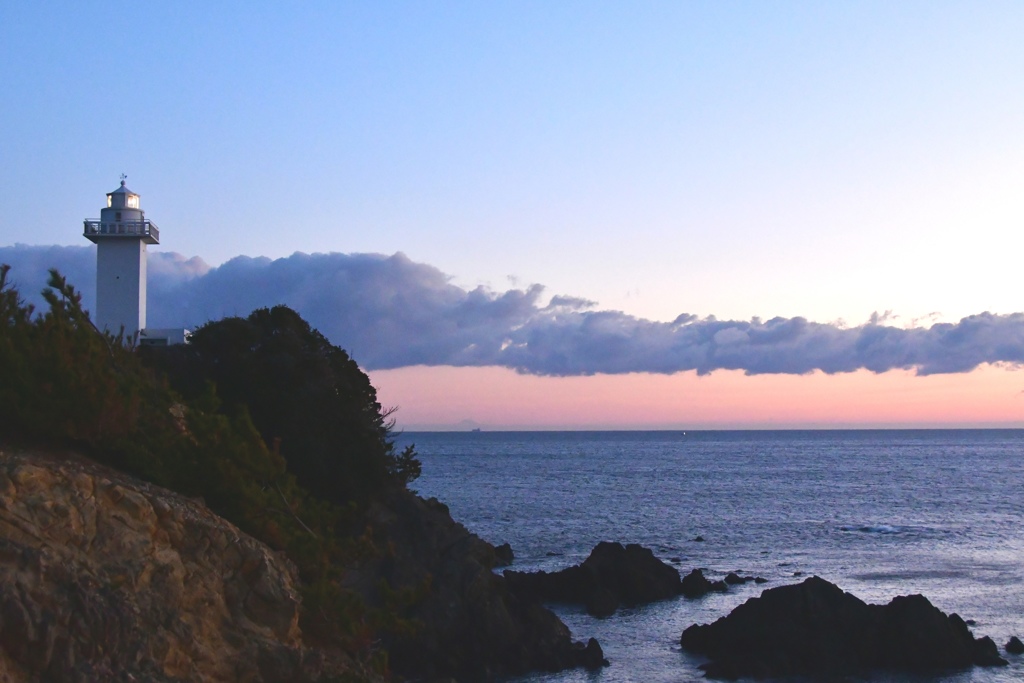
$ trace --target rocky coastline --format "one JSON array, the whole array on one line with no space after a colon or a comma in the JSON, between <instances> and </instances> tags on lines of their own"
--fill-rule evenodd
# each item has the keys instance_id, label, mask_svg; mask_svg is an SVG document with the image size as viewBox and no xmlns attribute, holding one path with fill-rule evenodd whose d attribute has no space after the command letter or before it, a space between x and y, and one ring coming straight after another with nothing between
<instances>
[{"instance_id":1,"label":"rocky coastline","mask_svg":"<svg viewBox=\"0 0 1024 683\"><path fill-rule=\"evenodd\" d=\"M2 448L0 456L0 680L11 683L45 680L249 681L388 680L344 655L308 642L300 627L301 598L296 567L286 558L213 513L202 503L95 463L75 453ZM601 666L604 660L598 642L574 642L567 627L543 605L517 597L494 571L495 549L452 520L444 504L421 499L403 489L369 511L376 543L387 551L350 570L350 583L370 604L388 599L382 590L425 589L405 609L410 627L387 635L391 671L400 678L481 680L538 670Z\"/></svg>"},{"instance_id":2,"label":"rocky coastline","mask_svg":"<svg viewBox=\"0 0 1024 683\"><path fill-rule=\"evenodd\" d=\"M452 519L446 506L435 499L425 500L402 489L372 507L369 518L379 545L389 548L387 553L360 566L352 586L374 603L384 599L377 588L382 580L399 590L429 585L424 597L408 607L405 616L421 626L410 632L390 634L384 643L396 672L410 677L430 679L453 676L459 680L478 681L535 671L557 671L572 667L599 668L605 661L598 641L573 642L568 628L545 606L511 591L507 581L493 571L498 560L495 548Z\"/></svg>"},{"instance_id":3,"label":"rocky coastline","mask_svg":"<svg viewBox=\"0 0 1024 683\"><path fill-rule=\"evenodd\" d=\"M1008 664L989 637L975 637L966 621L956 614L945 615L921 595L899 596L886 605L870 605L819 577L809 577L801 583L769 588L710 625L692 624L679 637L682 650L708 660L699 667L708 678L723 680L781 678L789 676L834 679L889 671L925 676L973 667L1000 667ZM635 606L679 596L694 600L748 583L763 584L767 579L730 572L721 579L710 581L698 567L682 578L674 566L657 559L651 550L635 545L601 542L583 563L554 572L503 572L513 590L530 600L580 605L593 617L608 618L621 606ZM1024 654L1024 644L1013 636L1003 649L1010 655Z\"/></svg>"},{"instance_id":4,"label":"rocky coastline","mask_svg":"<svg viewBox=\"0 0 1024 683\"><path fill-rule=\"evenodd\" d=\"M453 520L444 504L400 489L373 504L367 513L374 544L386 551L373 554L348 571L347 586L371 605L383 605L403 591L410 597L401 611L407 627L386 631L379 646L389 654L390 679L337 651L321 648L304 636L300 623L302 599L296 567L286 558L214 514L203 503L123 474L73 453L0 450L0 680L11 683L39 680L84 681L101 680L203 681L434 680L483 681L531 672L608 666L598 641L578 642L546 603L581 604L594 617L609 618L620 608L682 597L694 599L762 578L731 573L713 582L697 568L685 576L642 546L603 542L581 564L555 572L494 571L513 560L512 548L491 546ZM774 677L787 675L840 676L878 670L910 671L923 674L973 666L998 666L1006 663L990 638L976 638L960 616L943 614L922 596L896 597L888 605L869 605L816 576L801 583L770 588L712 624L689 626L679 640L685 651L709 660L701 667L709 678ZM1006 652L1024 650L1013 638Z\"/></svg>"}]
</instances>

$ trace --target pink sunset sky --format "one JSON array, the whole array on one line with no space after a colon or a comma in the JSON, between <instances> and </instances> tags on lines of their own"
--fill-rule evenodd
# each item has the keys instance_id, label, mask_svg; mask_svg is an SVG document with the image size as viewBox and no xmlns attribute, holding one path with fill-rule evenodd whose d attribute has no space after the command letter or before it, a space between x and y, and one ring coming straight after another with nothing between
<instances>
[{"instance_id":1,"label":"pink sunset sky","mask_svg":"<svg viewBox=\"0 0 1024 683\"><path fill-rule=\"evenodd\" d=\"M419 367L370 373L383 406L398 406L398 424L407 430L459 429L695 429L1020 427L1024 425L1024 374L1007 369L987 365L967 374L918 377L907 371L892 371L876 375L865 370L839 375L763 375L748 377L737 371L720 371L699 378L694 371L668 375L635 374L564 378L525 376L506 369L431 368Z\"/></svg>"}]
</instances>

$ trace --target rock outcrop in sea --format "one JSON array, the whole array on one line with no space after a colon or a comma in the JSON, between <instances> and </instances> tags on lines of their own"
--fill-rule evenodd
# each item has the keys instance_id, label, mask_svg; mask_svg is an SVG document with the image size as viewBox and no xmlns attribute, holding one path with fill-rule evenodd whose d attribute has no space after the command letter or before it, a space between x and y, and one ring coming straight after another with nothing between
<instances>
[{"instance_id":1,"label":"rock outcrop in sea","mask_svg":"<svg viewBox=\"0 0 1024 683\"><path fill-rule=\"evenodd\" d=\"M495 556L496 558L495 567L506 567L511 565L514 560L514 553L509 543L507 542L495 547Z\"/></svg>"},{"instance_id":2,"label":"rock outcrop in sea","mask_svg":"<svg viewBox=\"0 0 1024 683\"><path fill-rule=\"evenodd\" d=\"M542 571L525 573L506 570L504 575L513 591L531 600L584 604L589 614L601 617L612 615L620 606L631 606L678 596L682 589L679 573L675 568L656 558L651 550L637 544L623 545L619 543L601 542L593 550L588 558L581 564L551 573Z\"/></svg>"},{"instance_id":3,"label":"rock outcrop in sea","mask_svg":"<svg viewBox=\"0 0 1024 683\"><path fill-rule=\"evenodd\" d=\"M767 583L767 579L757 576L742 576L735 572L730 572L721 580L711 581L704 576L702 568L695 568L686 576L682 578L681 591L686 598L700 598L712 592L728 592L729 586L742 585L751 582L759 584Z\"/></svg>"},{"instance_id":4,"label":"rock outcrop in sea","mask_svg":"<svg viewBox=\"0 0 1024 683\"><path fill-rule=\"evenodd\" d=\"M687 576L682 579L681 588L682 594L688 598L699 598L711 592L728 592L728 584L723 580L711 581L704 576L701 569L695 567Z\"/></svg>"},{"instance_id":5,"label":"rock outcrop in sea","mask_svg":"<svg viewBox=\"0 0 1024 683\"><path fill-rule=\"evenodd\" d=\"M213 513L202 503L75 456L0 452L0 670L9 682L45 680L253 681L379 680L374 674L346 656L305 643L299 621L301 605L298 573L290 561ZM370 510L376 541L389 551L350 571L352 587L372 601L387 599L379 593L386 578L396 590L416 586L424 590L403 615L418 627L388 637L393 670L413 676L477 680L535 669L552 670L581 665L600 666L603 659L598 642L574 643L567 628L547 609L512 595L501 576L493 575L494 549L452 520L443 504L420 499L403 489Z\"/></svg>"},{"instance_id":6,"label":"rock outcrop in sea","mask_svg":"<svg viewBox=\"0 0 1024 683\"><path fill-rule=\"evenodd\" d=\"M975 638L958 614L945 615L921 595L895 597L888 605L870 605L821 578L812 577L799 584L770 589L740 605L728 615L708 625L693 625L683 632L680 643L685 650L705 656L712 660L701 667L708 677L729 680L742 677L769 678L794 675L832 677L881 670L892 670L927 673L973 666L1006 665L990 637Z\"/></svg>"}]
</instances>

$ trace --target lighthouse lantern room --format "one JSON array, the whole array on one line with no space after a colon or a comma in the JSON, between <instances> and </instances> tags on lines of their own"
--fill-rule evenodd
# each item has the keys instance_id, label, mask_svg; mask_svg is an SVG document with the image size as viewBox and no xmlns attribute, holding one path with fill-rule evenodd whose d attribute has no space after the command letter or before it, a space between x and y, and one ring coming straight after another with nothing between
<instances>
[{"instance_id":1,"label":"lighthouse lantern room","mask_svg":"<svg viewBox=\"0 0 1024 683\"><path fill-rule=\"evenodd\" d=\"M123 329L125 336L130 338L146 329L146 314L147 245L159 244L159 231L156 225L146 219L140 207L139 195L126 188L125 176L122 176L120 187L107 194L107 207L102 209L99 220L89 219L84 220L84 236L97 245L96 325L116 335Z\"/></svg>"}]
</instances>

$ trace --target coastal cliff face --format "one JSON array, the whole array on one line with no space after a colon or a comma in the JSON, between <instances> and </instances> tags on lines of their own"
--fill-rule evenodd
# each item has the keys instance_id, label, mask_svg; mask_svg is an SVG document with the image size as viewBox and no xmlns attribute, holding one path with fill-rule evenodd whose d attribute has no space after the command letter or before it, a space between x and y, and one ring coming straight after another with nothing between
<instances>
[{"instance_id":1,"label":"coastal cliff face","mask_svg":"<svg viewBox=\"0 0 1024 683\"><path fill-rule=\"evenodd\" d=\"M39 681L250 681L381 680L349 657L304 645L299 625L300 603L298 572L287 558L239 530L198 502L71 454L18 452L0 447L0 683ZM495 549L452 520L445 505L397 490L366 511L381 552L348 571L350 587L379 607L390 601L405 621L401 628L383 634L394 671L401 676L479 681L530 670L602 665L604 659L597 644L574 643L566 626L540 603L519 599L493 571Z\"/></svg>"},{"instance_id":2,"label":"coastal cliff face","mask_svg":"<svg viewBox=\"0 0 1024 683\"><path fill-rule=\"evenodd\" d=\"M300 604L294 567L284 558L242 532L195 501L80 459L0 452L0 648L0 682L40 680L91 681L99 680L280 681L314 679L325 664L320 656L302 648L298 620Z\"/></svg>"},{"instance_id":3,"label":"coastal cliff face","mask_svg":"<svg viewBox=\"0 0 1024 683\"><path fill-rule=\"evenodd\" d=\"M406 491L397 491L370 509L370 524L386 553L363 566L352 586L374 603L383 599L375 587L382 578L393 588L421 594L411 599L403 614L415 627L386 635L385 642L393 667L398 674L425 678L453 677L461 681L480 681L535 670L554 671L574 667L598 668L606 663L596 641L586 644L572 641L570 631L555 614L536 601L524 599L510 590L507 580L491 571L496 563L495 548L452 520L447 507L435 499L425 500Z\"/></svg>"}]
</instances>

